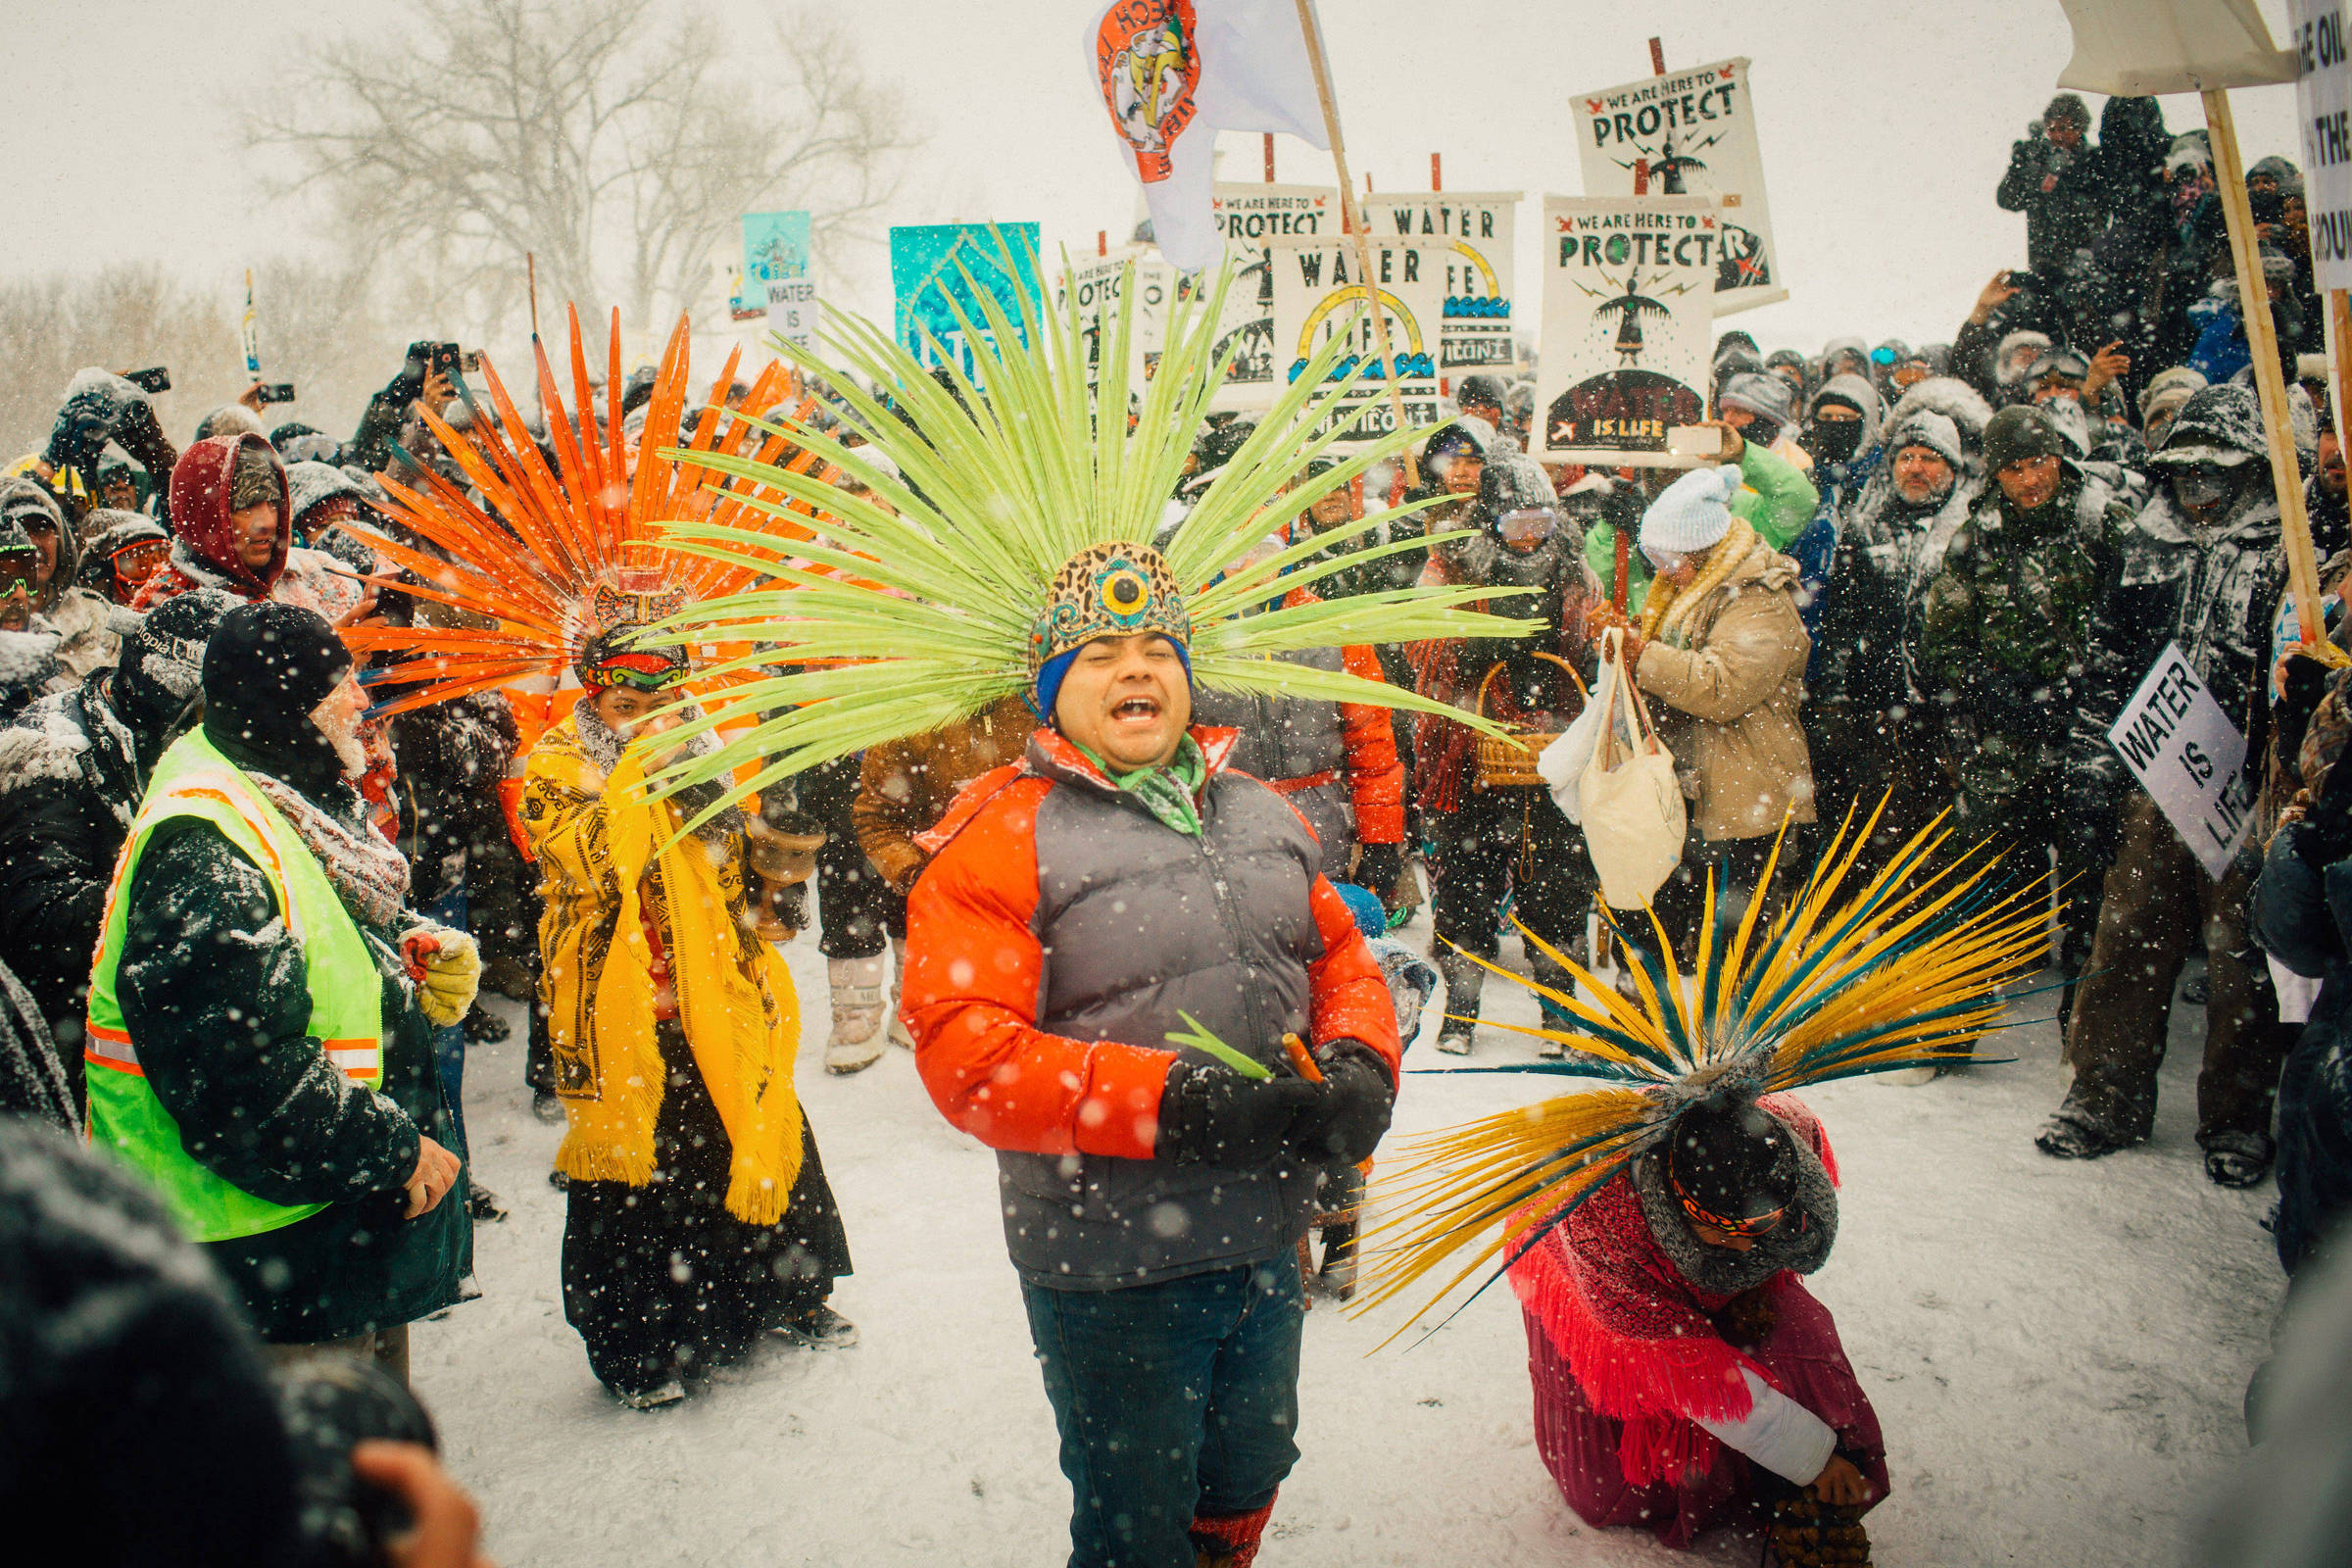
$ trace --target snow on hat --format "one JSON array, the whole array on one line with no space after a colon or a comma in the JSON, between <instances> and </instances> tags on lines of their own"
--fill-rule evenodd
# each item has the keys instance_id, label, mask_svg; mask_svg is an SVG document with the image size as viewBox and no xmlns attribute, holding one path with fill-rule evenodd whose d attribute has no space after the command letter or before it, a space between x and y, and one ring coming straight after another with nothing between
<instances>
[{"instance_id":1,"label":"snow on hat","mask_svg":"<svg viewBox=\"0 0 2352 1568\"><path fill-rule=\"evenodd\" d=\"M1950 416L1935 410L1923 409L1914 412L1894 426L1886 439L1886 450L1892 455L1910 447L1924 447L1936 453L1956 469L1963 464L1963 452L1958 426Z\"/></svg>"},{"instance_id":2,"label":"snow on hat","mask_svg":"<svg viewBox=\"0 0 2352 1568\"><path fill-rule=\"evenodd\" d=\"M359 486L341 469L327 463L316 461L300 461L289 464L286 472L290 509L297 523L315 507L338 495L364 500L364 495Z\"/></svg>"},{"instance_id":3,"label":"snow on hat","mask_svg":"<svg viewBox=\"0 0 2352 1568\"><path fill-rule=\"evenodd\" d=\"M1743 483L1740 471L1736 466L1697 468L1676 479L1643 513L1639 535L1642 547L1690 556L1710 548L1728 533L1732 519L1729 505Z\"/></svg>"},{"instance_id":4,"label":"snow on hat","mask_svg":"<svg viewBox=\"0 0 2352 1568\"><path fill-rule=\"evenodd\" d=\"M1718 395L1718 403L1725 408L1740 408L1779 426L1787 424L1795 417L1794 393L1785 378L1773 373L1747 372L1732 376Z\"/></svg>"},{"instance_id":5,"label":"snow on hat","mask_svg":"<svg viewBox=\"0 0 2352 1568\"><path fill-rule=\"evenodd\" d=\"M2158 372L2150 378L2140 394L2139 411L2143 423L2154 416L2160 407L2167 410L2179 408L2191 395L2208 384L2207 377L2189 366L2177 366Z\"/></svg>"},{"instance_id":6,"label":"snow on hat","mask_svg":"<svg viewBox=\"0 0 2352 1568\"><path fill-rule=\"evenodd\" d=\"M13 539L22 539L21 543L0 545L0 551L25 551L33 549L28 532L37 527L62 534L64 530L64 514L46 489L33 479L21 475L0 479L0 527Z\"/></svg>"},{"instance_id":7,"label":"snow on hat","mask_svg":"<svg viewBox=\"0 0 2352 1568\"><path fill-rule=\"evenodd\" d=\"M2209 144L2202 132L2188 131L2175 137L2165 159L2164 168L2168 179L2181 168L2194 166L2212 171L2213 159Z\"/></svg>"},{"instance_id":8,"label":"snow on hat","mask_svg":"<svg viewBox=\"0 0 2352 1568\"><path fill-rule=\"evenodd\" d=\"M2031 329L2018 329L2005 334L1996 345L1994 363L1996 377L2007 383L2014 382L2022 372L2011 373L2008 369L2017 350L2030 345L2038 352L2048 348L2052 341L2046 333Z\"/></svg>"},{"instance_id":9,"label":"snow on hat","mask_svg":"<svg viewBox=\"0 0 2352 1568\"><path fill-rule=\"evenodd\" d=\"M2227 466L2244 463L2265 451L2266 442L2256 396L2250 388L2229 384L2205 387L2193 393L2175 419L2160 450L2150 455L2149 464L2166 466L2207 464Z\"/></svg>"},{"instance_id":10,"label":"snow on hat","mask_svg":"<svg viewBox=\"0 0 2352 1568\"><path fill-rule=\"evenodd\" d=\"M2018 404L1999 410L1985 428L1983 441L1986 470L1995 474L2012 463L2044 457L2071 457L2065 438L2041 407L2030 404Z\"/></svg>"},{"instance_id":11,"label":"snow on hat","mask_svg":"<svg viewBox=\"0 0 2352 1568\"><path fill-rule=\"evenodd\" d=\"M1508 393L1502 377L1488 373L1475 373L1463 377L1458 384L1455 395L1457 406L1465 406L1473 404L1501 408Z\"/></svg>"},{"instance_id":12,"label":"snow on hat","mask_svg":"<svg viewBox=\"0 0 2352 1568\"><path fill-rule=\"evenodd\" d=\"M2300 197L2306 192L2303 177L2296 165L2282 156L2273 155L2261 159L2246 172L2249 182L2256 176L2267 175L2274 180L2280 195Z\"/></svg>"},{"instance_id":13,"label":"snow on hat","mask_svg":"<svg viewBox=\"0 0 2352 1568\"><path fill-rule=\"evenodd\" d=\"M2091 122L2087 107L2083 99L2072 92L2062 92L2053 97L2045 108L2042 119L2046 122L2063 120L2087 129Z\"/></svg>"}]
</instances>

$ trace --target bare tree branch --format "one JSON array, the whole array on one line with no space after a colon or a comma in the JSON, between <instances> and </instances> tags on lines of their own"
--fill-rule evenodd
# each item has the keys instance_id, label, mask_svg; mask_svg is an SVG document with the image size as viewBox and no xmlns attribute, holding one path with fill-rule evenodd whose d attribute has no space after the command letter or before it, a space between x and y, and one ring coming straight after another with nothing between
<instances>
[{"instance_id":1,"label":"bare tree branch","mask_svg":"<svg viewBox=\"0 0 2352 1568\"><path fill-rule=\"evenodd\" d=\"M413 0L416 46L386 50L379 39L328 42L310 56L304 92L258 101L247 113L248 144L288 154L293 172L279 193L323 195L354 254L421 281L480 337L509 321L520 305L521 255L536 252L545 291L583 305L618 305L633 328L710 299L713 260L730 253L743 211L806 208L820 258L858 237L894 190L897 156L914 146L895 94L869 80L849 36L832 23L802 16L777 24L783 70L751 78L724 29L694 6L659 0Z\"/></svg>"}]
</instances>

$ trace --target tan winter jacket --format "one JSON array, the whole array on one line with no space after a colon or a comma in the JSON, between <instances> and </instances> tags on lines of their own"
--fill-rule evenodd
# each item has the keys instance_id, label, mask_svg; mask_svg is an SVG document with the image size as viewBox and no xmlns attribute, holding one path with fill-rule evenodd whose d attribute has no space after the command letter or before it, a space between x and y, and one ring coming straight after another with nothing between
<instances>
[{"instance_id":1,"label":"tan winter jacket","mask_svg":"<svg viewBox=\"0 0 2352 1568\"><path fill-rule=\"evenodd\" d=\"M1706 841L1750 838L1778 832L1786 812L1802 824L1815 820L1813 771L1798 715L1810 643L1792 597L1799 570L1794 563L1760 543L1690 619L1686 648L1652 640L1643 646L1636 675L1639 687L1666 705L1654 714L1693 808L1694 825Z\"/></svg>"},{"instance_id":2,"label":"tan winter jacket","mask_svg":"<svg viewBox=\"0 0 2352 1568\"><path fill-rule=\"evenodd\" d=\"M971 718L867 750L862 759L859 789L851 813L860 846L892 890L909 892L929 858L913 844L914 836L937 824L964 786L997 766L1020 760L1038 721L1021 696L1010 696Z\"/></svg>"}]
</instances>

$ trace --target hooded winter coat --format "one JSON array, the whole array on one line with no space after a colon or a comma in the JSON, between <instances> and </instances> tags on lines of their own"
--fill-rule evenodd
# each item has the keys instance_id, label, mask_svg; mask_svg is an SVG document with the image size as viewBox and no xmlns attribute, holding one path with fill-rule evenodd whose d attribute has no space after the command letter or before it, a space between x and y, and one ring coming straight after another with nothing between
<instances>
[{"instance_id":1,"label":"hooded winter coat","mask_svg":"<svg viewBox=\"0 0 2352 1568\"><path fill-rule=\"evenodd\" d=\"M1877 443L1885 416L1885 404L1867 378L1849 374L1832 378L1809 398L1805 410L1807 433L1824 427L1818 416L1824 401L1852 408L1861 415L1850 454L1842 460L1823 460L1819 452L1810 475L1820 498L1811 521L1788 547L1788 555L1798 564L1801 578L1800 611L1818 651L1818 629L1835 588L1834 568L1841 516L1848 503L1857 496L1885 458Z\"/></svg>"},{"instance_id":2,"label":"hooded winter coat","mask_svg":"<svg viewBox=\"0 0 2352 1568\"><path fill-rule=\"evenodd\" d=\"M1540 652L1581 666L1590 663L1584 612L1600 602L1600 586L1578 555L1575 534L1564 529L1525 552L1505 546L1493 530L1501 515L1516 509L1556 506L1547 478L1534 461L1513 454L1491 463L1467 520L1478 530L1459 546L1447 582L1495 588L1537 588L1536 593L1474 602L1474 607L1510 619L1538 621L1544 629L1524 639L1446 639L1408 644L1405 651L1419 695L1476 712L1484 697L1486 714L1542 731L1563 731L1583 707L1574 682ZM1460 810L1473 787L1476 732L1440 714L1413 714L1414 801L1427 811ZM1439 580L1435 563L1423 582Z\"/></svg>"},{"instance_id":3,"label":"hooded winter coat","mask_svg":"<svg viewBox=\"0 0 2352 1568\"><path fill-rule=\"evenodd\" d=\"M78 1087L86 995L110 876L153 766L196 693L203 637L234 602L212 593L189 596L127 641L120 666L88 676L78 687L44 698L0 733L0 951L31 991L65 1056L69 1073Z\"/></svg>"},{"instance_id":4,"label":"hooded winter coat","mask_svg":"<svg viewBox=\"0 0 2352 1568\"><path fill-rule=\"evenodd\" d=\"M1797 567L1760 539L1753 539L1744 560L1686 616L1674 640L1654 639L1644 644L1635 673L1639 686L1674 710L1657 714L1661 738L1675 757L1685 793L1694 803L1693 823L1708 841L1751 838L1776 833L1786 818L1804 824L1815 820L1813 775L1799 711L1804 697L1803 674L1811 647L1795 604Z\"/></svg>"},{"instance_id":5,"label":"hooded winter coat","mask_svg":"<svg viewBox=\"0 0 2352 1568\"><path fill-rule=\"evenodd\" d=\"M266 599L313 610L333 623L360 602L363 590L346 575L350 568L321 552L294 547L292 540L292 504L285 466L264 437L249 433L209 438L190 447L174 469L172 491L172 544L171 558L134 599L132 608L142 611L197 587L217 588L248 600ZM260 568L248 567L238 554L229 502L231 483L239 453L249 448L267 453L275 472L278 501L278 527L272 558Z\"/></svg>"},{"instance_id":6,"label":"hooded winter coat","mask_svg":"<svg viewBox=\"0 0 2352 1568\"><path fill-rule=\"evenodd\" d=\"M2237 489L2219 514L2200 523L2185 511L2166 482L2122 535L2119 576L2092 619L2088 666L2075 718L2072 765L2084 784L2117 799L2129 780L2121 760L2107 740L2108 729L2167 643L2176 643L2225 712L2244 727L2256 693L2269 673L2270 614L2285 569L2278 509L2265 461L2265 441L2254 395L2247 387L2225 386L2202 389L2183 408L2167 436L2163 453L2206 445L2250 454L2235 469Z\"/></svg>"},{"instance_id":7,"label":"hooded winter coat","mask_svg":"<svg viewBox=\"0 0 2352 1568\"><path fill-rule=\"evenodd\" d=\"M94 670L112 665L118 655L125 618L115 615L115 608L102 596L79 584L83 549L80 536L49 493L29 477L0 478L0 516L30 520L19 515L27 512L43 516L56 537L56 553L50 581L34 601L34 612L59 640L53 656L58 669L56 690L70 687Z\"/></svg>"},{"instance_id":8,"label":"hooded winter coat","mask_svg":"<svg viewBox=\"0 0 2352 1568\"><path fill-rule=\"evenodd\" d=\"M1279 1068L1286 1030L1317 1046L1346 1039L1368 1047L1395 1077L1401 1050L1385 976L1322 867L1322 850L1296 812L1267 787L1227 767L1236 738L1230 731L1193 731L1207 765L1197 794L1199 836L1170 828L1052 728L1036 731L1020 765L996 770L971 786L922 845L935 856L908 899L909 957L902 1009L917 1039L917 1070L947 1119L998 1151L1007 1250L1026 1284L1054 1290L1104 1291L1290 1257L1308 1221L1318 1173L1288 1154L1253 1169L1155 1160L1159 1105L1186 1012L1231 1046Z\"/></svg>"},{"instance_id":9,"label":"hooded winter coat","mask_svg":"<svg viewBox=\"0 0 2352 1568\"><path fill-rule=\"evenodd\" d=\"M395 1327L454 1303L471 1264L471 1229L463 1178L429 1213L406 1220L404 1185L416 1164L420 1135L459 1148L433 1057L434 1036L401 961L401 931L354 915L379 970L383 1079L374 1093L343 1074L308 1030L313 1008L304 940L288 930L270 884L258 866L208 821L179 816L156 828L125 892L128 918L116 976L118 1002L148 1086L178 1127L188 1154L233 1186L276 1204L328 1206L280 1229L204 1245L267 1342L314 1343ZM352 833L373 833L361 799L346 783L318 783L321 741L269 735L246 741L215 712L205 734L241 770L278 777Z\"/></svg>"}]
</instances>

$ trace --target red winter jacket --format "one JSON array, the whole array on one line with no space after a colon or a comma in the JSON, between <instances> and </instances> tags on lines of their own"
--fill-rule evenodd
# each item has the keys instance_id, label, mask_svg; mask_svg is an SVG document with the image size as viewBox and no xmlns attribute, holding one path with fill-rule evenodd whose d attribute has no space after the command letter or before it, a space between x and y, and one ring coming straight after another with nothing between
<instances>
[{"instance_id":1,"label":"red winter jacket","mask_svg":"<svg viewBox=\"0 0 2352 1568\"><path fill-rule=\"evenodd\" d=\"M910 895L904 1012L917 1039L917 1069L950 1121L999 1151L1008 1248L1026 1278L1054 1288L1114 1288L1263 1259L1288 1250L1306 1224L1316 1173L1287 1158L1262 1171L1154 1162L1159 1098L1176 1052L1165 1043L1188 1012L1223 1041L1281 1070L1286 1030L1318 1045L1345 1037L1366 1044L1396 1071L1402 1050L1382 971L1320 866L1321 849L1297 812L1262 782L1228 769L1233 731L1193 730L1208 761L1198 839L1163 825L1053 729L1035 731L1024 761L976 779L920 844L934 856Z\"/></svg>"}]
</instances>

